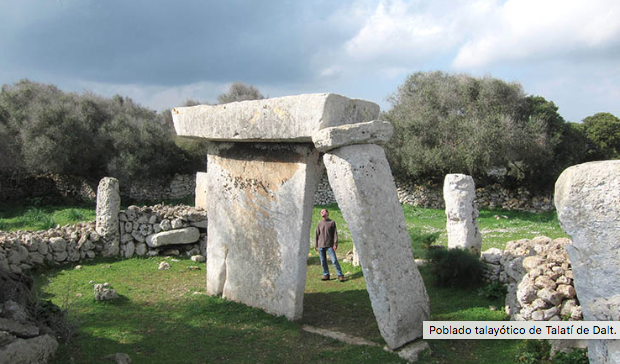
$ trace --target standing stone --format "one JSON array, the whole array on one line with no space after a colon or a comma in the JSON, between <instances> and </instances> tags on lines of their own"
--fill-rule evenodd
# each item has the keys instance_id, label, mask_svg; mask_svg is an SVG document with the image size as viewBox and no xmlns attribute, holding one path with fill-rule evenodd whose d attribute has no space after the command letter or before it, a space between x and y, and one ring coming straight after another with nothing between
<instances>
[{"instance_id":1,"label":"standing stone","mask_svg":"<svg viewBox=\"0 0 620 364\"><path fill-rule=\"evenodd\" d=\"M120 233L119 222L120 204L119 183L117 179L109 177L105 177L99 182L97 194L96 219L96 232L102 237L104 244L102 256L115 256L119 254L120 248Z\"/></svg>"},{"instance_id":2,"label":"standing stone","mask_svg":"<svg viewBox=\"0 0 620 364\"><path fill-rule=\"evenodd\" d=\"M564 231L571 236L573 244L566 246L573 270L575 291L582 306L584 321L620 321L620 253L620 189L620 160L586 163L570 167L561 174L555 185L555 203L561 225ZM620 363L620 340L589 340L589 359L591 364Z\"/></svg>"},{"instance_id":3,"label":"standing stone","mask_svg":"<svg viewBox=\"0 0 620 364\"><path fill-rule=\"evenodd\" d=\"M448 248L459 248L467 250L477 255L481 254L481 243L482 239L477 225L478 211L475 205L475 185L472 177L464 174L448 174L445 178L443 190L447 222Z\"/></svg>"},{"instance_id":4,"label":"standing stone","mask_svg":"<svg viewBox=\"0 0 620 364\"><path fill-rule=\"evenodd\" d=\"M359 256L372 306L381 334L390 348L395 349L422 336L423 321L428 319L430 314L429 300L424 284L415 264L409 236L401 205L399 204L395 185L383 148L372 144L361 144L334 149L323 156L330 183L343 216L346 220Z\"/></svg>"},{"instance_id":5,"label":"standing stone","mask_svg":"<svg viewBox=\"0 0 620 364\"><path fill-rule=\"evenodd\" d=\"M358 267L356 266L360 266L360 262L359 255L354 243L353 250L353 252L352 265Z\"/></svg>"},{"instance_id":6,"label":"standing stone","mask_svg":"<svg viewBox=\"0 0 620 364\"><path fill-rule=\"evenodd\" d=\"M206 209L207 205L207 172L197 172L196 177L195 200L195 207L200 208Z\"/></svg>"},{"instance_id":7,"label":"standing stone","mask_svg":"<svg viewBox=\"0 0 620 364\"><path fill-rule=\"evenodd\" d=\"M319 153L309 144L238 143L232 144L214 144L209 152L207 188L208 200L207 213L209 217L207 255L207 293L261 308L274 315L283 315L292 320L301 318L307 266L308 242L314 195L322 170L319 160Z\"/></svg>"}]
</instances>

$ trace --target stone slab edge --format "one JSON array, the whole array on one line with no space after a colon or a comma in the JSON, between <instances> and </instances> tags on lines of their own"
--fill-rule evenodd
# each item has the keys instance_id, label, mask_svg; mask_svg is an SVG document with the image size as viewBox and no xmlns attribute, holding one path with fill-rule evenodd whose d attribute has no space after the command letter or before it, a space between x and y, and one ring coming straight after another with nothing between
<instances>
[{"instance_id":1,"label":"stone slab edge","mask_svg":"<svg viewBox=\"0 0 620 364\"><path fill-rule=\"evenodd\" d=\"M312 142L312 134L321 129L341 125L358 123L376 119L379 114L379 106L372 102L356 99L351 99L331 93L308 94L267 99L236 102L219 105L203 105L173 108L172 113L176 133L180 136L205 139L210 141L281 142Z\"/></svg>"},{"instance_id":2,"label":"stone slab edge","mask_svg":"<svg viewBox=\"0 0 620 364\"><path fill-rule=\"evenodd\" d=\"M386 121L374 120L372 121L338 126L321 129L312 135L312 140L316 148L321 152L326 152L330 150L344 146L356 144L384 144L388 142L392 136L394 129L392 125Z\"/></svg>"}]
</instances>

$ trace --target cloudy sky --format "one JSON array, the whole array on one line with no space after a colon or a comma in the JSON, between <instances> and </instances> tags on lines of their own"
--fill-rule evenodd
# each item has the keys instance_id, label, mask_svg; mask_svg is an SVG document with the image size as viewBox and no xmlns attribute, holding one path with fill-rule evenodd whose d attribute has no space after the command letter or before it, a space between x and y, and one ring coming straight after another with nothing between
<instances>
[{"instance_id":1,"label":"cloudy sky","mask_svg":"<svg viewBox=\"0 0 620 364\"><path fill-rule=\"evenodd\" d=\"M238 81L253 84L269 97L318 92L332 92L376 102L385 110L391 105L385 100L412 72L438 70L482 76L486 75L521 83L528 94L540 95L555 102L567 121L578 121L597 112L610 112L620 117L620 0L490 0L468 1L446 0L263 0L174 0L0 0L0 84L11 84L23 78L56 85L67 92L88 90L106 96L121 94L157 111L182 104L187 98L213 103L231 82Z\"/></svg>"}]
</instances>

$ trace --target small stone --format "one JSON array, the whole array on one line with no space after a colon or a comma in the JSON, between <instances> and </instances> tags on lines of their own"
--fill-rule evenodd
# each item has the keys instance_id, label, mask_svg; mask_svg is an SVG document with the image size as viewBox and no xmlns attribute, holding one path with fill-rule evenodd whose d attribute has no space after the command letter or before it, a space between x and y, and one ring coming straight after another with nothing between
<instances>
[{"instance_id":1,"label":"small stone","mask_svg":"<svg viewBox=\"0 0 620 364\"><path fill-rule=\"evenodd\" d=\"M161 262L159 265L158 269L161 270L166 270L170 269L170 267L169 263L165 262Z\"/></svg>"},{"instance_id":2,"label":"small stone","mask_svg":"<svg viewBox=\"0 0 620 364\"><path fill-rule=\"evenodd\" d=\"M206 260L206 258L204 256L200 255L193 255L191 258L192 261L197 262L205 262Z\"/></svg>"},{"instance_id":3,"label":"small stone","mask_svg":"<svg viewBox=\"0 0 620 364\"><path fill-rule=\"evenodd\" d=\"M83 268L83 266L81 265L77 265L75 268L75 270L82 270Z\"/></svg>"}]
</instances>

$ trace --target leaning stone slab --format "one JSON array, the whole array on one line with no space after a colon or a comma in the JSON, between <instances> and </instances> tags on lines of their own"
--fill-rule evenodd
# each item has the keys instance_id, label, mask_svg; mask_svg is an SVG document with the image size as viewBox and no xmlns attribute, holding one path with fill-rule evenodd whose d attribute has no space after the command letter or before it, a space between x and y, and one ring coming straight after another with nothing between
<instances>
[{"instance_id":1,"label":"leaning stone slab","mask_svg":"<svg viewBox=\"0 0 620 364\"><path fill-rule=\"evenodd\" d=\"M196 177L195 200L195 207L200 208L206 209L207 203L206 183L207 173L205 172L197 172Z\"/></svg>"},{"instance_id":2,"label":"leaning stone slab","mask_svg":"<svg viewBox=\"0 0 620 364\"><path fill-rule=\"evenodd\" d=\"M620 160L614 160L581 164L569 168L562 172L555 185L555 203L561 225L564 231L571 236L573 244L566 247L573 269L575 289L583 310L584 321L620 321L620 234ZM591 364L620 363L620 340L589 340L589 359Z\"/></svg>"},{"instance_id":3,"label":"leaning stone slab","mask_svg":"<svg viewBox=\"0 0 620 364\"><path fill-rule=\"evenodd\" d=\"M207 294L212 295L222 294L224 298L260 308L271 314L283 315L292 320L301 318L307 266L308 243L314 195L322 170L319 160L319 153L311 144L237 143L231 144L213 144L208 154L208 178L207 186L208 200L207 213L209 217L207 253Z\"/></svg>"},{"instance_id":4,"label":"leaning stone slab","mask_svg":"<svg viewBox=\"0 0 620 364\"><path fill-rule=\"evenodd\" d=\"M214 141L311 142L313 134L318 130L329 127L375 120L379 113L379 106L371 102L348 98L332 93L310 94L231 103L219 105L201 105L189 107L182 107L171 109L176 132L180 136L201 138Z\"/></svg>"},{"instance_id":5,"label":"leaning stone slab","mask_svg":"<svg viewBox=\"0 0 620 364\"><path fill-rule=\"evenodd\" d=\"M475 205L475 185L472 177L464 174L449 174L445 176L443 191L445 203L445 210L447 221L448 249L459 248L467 250L477 255L480 255L482 238L477 225L478 210Z\"/></svg>"},{"instance_id":6,"label":"leaning stone slab","mask_svg":"<svg viewBox=\"0 0 620 364\"><path fill-rule=\"evenodd\" d=\"M191 244L196 242L200 237L200 233L198 228L192 227L188 227L186 228L166 231L158 233L152 234L146 237L146 243L149 247L154 248L163 246L167 245L178 244Z\"/></svg>"},{"instance_id":7,"label":"leaning stone slab","mask_svg":"<svg viewBox=\"0 0 620 364\"><path fill-rule=\"evenodd\" d=\"M48 334L29 339L17 339L5 346L0 348L0 359L2 363L21 364L40 364L47 363L50 358L54 355L58 347L58 341L52 336Z\"/></svg>"},{"instance_id":8,"label":"leaning stone slab","mask_svg":"<svg viewBox=\"0 0 620 364\"><path fill-rule=\"evenodd\" d=\"M389 122L385 121L374 120L374 121L338 126L321 129L312 135L312 140L316 148L321 152L326 152L332 149L348 145L359 144L386 144L392 136L394 128Z\"/></svg>"},{"instance_id":9,"label":"leaning stone slab","mask_svg":"<svg viewBox=\"0 0 620 364\"><path fill-rule=\"evenodd\" d=\"M422 336L423 321L428 319L430 312L428 296L424 284L415 264L410 241L402 208L398 200L396 189L384 151L380 146L369 144L361 144L335 149L325 154L323 159L327 170L329 181L343 215L346 220L359 256L372 306L381 334L390 348L395 349Z\"/></svg>"},{"instance_id":10,"label":"leaning stone slab","mask_svg":"<svg viewBox=\"0 0 620 364\"><path fill-rule=\"evenodd\" d=\"M96 231L104 240L104 248L102 252L102 256L115 256L119 254L120 248L120 231L119 224L120 202L119 183L117 179L109 177L104 177L99 183L97 193L96 216Z\"/></svg>"}]
</instances>

